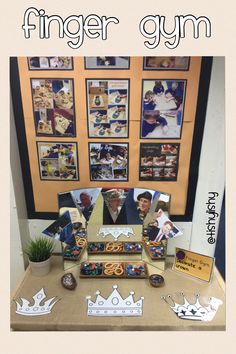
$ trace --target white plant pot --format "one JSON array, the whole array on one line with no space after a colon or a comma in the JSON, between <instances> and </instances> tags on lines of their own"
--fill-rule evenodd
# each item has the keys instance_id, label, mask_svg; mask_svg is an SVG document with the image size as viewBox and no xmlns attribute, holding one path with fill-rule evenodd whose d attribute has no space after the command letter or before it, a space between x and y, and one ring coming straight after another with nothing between
<instances>
[{"instance_id":1,"label":"white plant pot","mask_svg":"<svg viewBox=\"0 0 236 354\"><path fill-rule=\"evenodd\" d=\"M33 262L29 260L29 262L32 274L36 276L43 276L47 275L50 271L51 265L51 256L50 258L44 261L40 262Z\"/></svg>"}]
</instances>

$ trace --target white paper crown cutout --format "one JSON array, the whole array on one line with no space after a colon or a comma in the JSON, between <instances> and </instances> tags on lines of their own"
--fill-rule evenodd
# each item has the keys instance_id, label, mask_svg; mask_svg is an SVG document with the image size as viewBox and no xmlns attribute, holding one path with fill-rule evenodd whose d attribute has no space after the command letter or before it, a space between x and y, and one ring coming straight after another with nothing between
<instances>
[{"instance_id":1,"label":"white paper crown cutout","mask_svg":"<svg viewBox=\"0 0 236 354\"><path fill-rule=\"evenodd\" d=\"M37 316L49 314L51 313L52 308L58 300L52 301L56 298L54 297L44 302L44 304L40 305L41 303L47 296L46 296L43 288L42 287L40 291L33 296L34 304L30 307L30 302L26 299L25 298L21 298L22 304L21 304L16 301L15 301L17 306L16 313L21 315L28 316Z\"/></svg>"},{"instance_id":2,"label":"white paper crown cutout","mask_svg":"<svg viewBox=\"0 0 236 354\"><path fill-rule=\"evenodd\" d=\"M130 227L111 227L113 228L107 227L102 227L99 229L99 233L98 237L101 234L103 234L102 237L106 237L108 235L112 235L115 240L117 240L121 235L125 235L126 237L130 237L129 234L135 235L134 234L134 232L132 228Z\"/></svg>"},{"instance_id":3,"label":"white paper crown cutout","mask_svg":"<svg viewBox=\"0 0 236 354\"><path fill-rule=\"evenodd\" d=\"M177 315L180 319L184 319L202 321L211 321L214 317L220 305L224 304L221 300L214 297L209 298L208 303L209 304L205 307L200 304L199 299L200 295L199 294L195 295L196 297L195 302L194 304L190 304L186 298L183 292L179 293L182 295L183 299L183 304L176 303L171 296L172 295L163 296L161 297L171 308ZM172 304L167 300L170 300L174 303Z\"/></svg>"},{"instance_id":4,"label":"white paper crown cutout","mask_svg":"<svg viewBox=\"0 0 236 354\"><path fill-rule=\"evenodd\" d=\"M133 296L135 291L130 291L130 295L125 299L123 299L117 289L117 285L113 285L113 290L107 299L103 298L100 294L99 289L96 293L96 301L94 302L90 300L91 296L86 297L87 301L87 315L90 316L142 316L143 310L142 308L144 297L140 297L139 301L135 302Z\"/></svg>"}]
</instances>

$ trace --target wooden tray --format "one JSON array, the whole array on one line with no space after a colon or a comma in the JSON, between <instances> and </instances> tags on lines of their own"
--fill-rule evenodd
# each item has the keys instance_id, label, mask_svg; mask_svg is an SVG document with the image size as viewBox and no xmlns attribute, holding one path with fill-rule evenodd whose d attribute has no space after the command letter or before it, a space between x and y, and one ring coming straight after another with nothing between
<instances>
[{"instance_id":1,"label":"wooden tray","mask_svg":"<svg viewBox=\"0 0 236 354\"><path fill-rule=\"evenodd\" d=\"M162 260L166 258L166 253L167 249L166 242L165 244L160 241L161 242L156 242L150 241L149 245L148 243L144 243L145 250L146 250L149 256L152 260ZM150 250L151 247L155 247L156 246L160 246L164 247L164 255L162 256L154 256L152 252ZM155 244L155 245L153 244L154 242Z\"/></svg>"},{"instance_id":2,"label":"wooden tray","mask_svg":"<svg viewBox=\"0 0 236 354\"><path fill-rule=\"evenodd\" d=\"M69 257L65 256L65 252L67 248L70 248L69 244L68 246L67 246L62 250L63 254L63 260L70 261L77 261L81 258L83 254L86 249L87 245L87 241L85 240L83 245L78 243L79 241L78 237L76 241L76 246L78 246L82 248L82 249L77 257L76 256L74 257ZM73 247L74 246L70 247L73 248Z\"/></svg>"},{"instance_id":3,"label":"wooden tray","mask_svg":"<svg viewBox=\"0 0 236 354\"><path fill-rule=\"evenodd\" d=\"M124 241L112 242L114 245L119 243L122 244L122 249L118 251L110 251L105 249L107 244L111 242L105 242L96 241L92 242L88 242L87 246L90 244L100 244L104 245L104 250L102 251L91 251L87 248L87 253L91 255L92 253L93 255L100 254L98 255L105 254L128 254L126 255L135 254L141 254L143 249L143 244L140 240L140 242L128 242ZM142 246L141 250L135 250L125 251L124 246L126 244L131 244L134 243L139 244Z\"/></svg>"},{"instance_id":4,"label":"wooden tray","mask_svg":"<svg viewBox=\"0 0 236 354\"><path fill-rule=\"evenodd\" d=\"M148 277L148 270L145 262L140 261L136 261L132 262L133 261L127 262L113 262L107 261L109 262L85 262L81 263L80 268L80 277L83 278L96 278L96 279L100 278L104 278L108 279L112 278L121 279L144 279ZM81 273L82 270L84 266L84 264L90 264L93 263L91 264L98 263L102 266L102 271L100 275L85 275ZM130 264L136 266L142 265L144 268L144 274L140 275L135 275L131 276L126 273L126 267ZM104 273L106 264L112 265L118 265L122 267L124 271L123 270L123 274L119 275L112 274L110 275Z\"/></svg>"}]
</instances>

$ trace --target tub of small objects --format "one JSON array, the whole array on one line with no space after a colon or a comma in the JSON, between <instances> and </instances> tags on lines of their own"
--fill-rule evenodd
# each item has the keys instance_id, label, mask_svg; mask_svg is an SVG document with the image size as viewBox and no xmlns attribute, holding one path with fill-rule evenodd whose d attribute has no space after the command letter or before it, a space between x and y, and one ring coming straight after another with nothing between
<instances>
[{"instance_id":1,"label":"tub of small objects","mask_svg":"<svg viewBox=\"0 0 236 354\"><path fill-rule=\"evenodd\" d=\"M149 255L152 260L157 260L164 259L166 256L166 243L160 242L151 241L147 241L145 244L145 248L147 251Z\"/></svg>"},{"instance_id":2,"label":"tub of small objects","mask_svg":"<svg viewBox=\"0 0 236 354\"><path fill-rule=\"evenodd\" d=\"M142 252L143 247L141 242L89 242L87 246L87 250L88 254L141 254Z\"/></svg>"},{"instance_id":3,"label":"tub of small objects","mask_svg":"<svg viewBox=\"0 0 236 354\"><path fill-rule=\"evenodd\" d=\"M119 278L128 279L126 278L132 279L132 278L136 279L140 279L147 278L148 274L147 267L145 262L128 262L85 262L81 263L80 270L80 278Z\"/></svg>"}]
</instances>

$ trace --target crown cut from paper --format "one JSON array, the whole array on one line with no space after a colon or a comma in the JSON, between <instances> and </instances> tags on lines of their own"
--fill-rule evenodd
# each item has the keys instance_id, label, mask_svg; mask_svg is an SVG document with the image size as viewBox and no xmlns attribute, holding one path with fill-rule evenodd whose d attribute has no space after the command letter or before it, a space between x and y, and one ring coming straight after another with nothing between
<instances>
[{"instance_id":1,"label":"crown cut from paper","mask_svg":"<svg viewBox=\"0 0 236 354\"><path fill-rule=\"evenodd\" d=\"M87 296L87 315L90 316L142 316L143 310L142 308L144 297L140 297L140 299L135 302L133 297L134 293L133 291L130 291L130 295L125 299L123 299L117 289L117 285L113 285L113 290L107 299L103 298L100 294L99 289L96 293L96 298L95 302L91 301L91 296Z\"/></svg>"},{"instance_id":2,"label":"crown cut from paper","mask_svg":"<svg viewBox=\"0 0 236 354\"><path fill-rule=\"evenodd\" d=\"M20 302L15 301L17 306L16 313L21 315L28 316L36 316L50 314L53 307L58 300L53 300L56 298L54 297L46 301L41 305L41 303L46 297L43 287L33 296L34 304L30 307L30 302L26 299L25 298L21 298L22 304L18 303Z\"/></svg>"},{"instance_id":3,"label":"crown cut from paper","mask_svg":"<svg viewBox=\"0 0 236 354\"><path fill-rule=\"evenodd\" d=\"M223 303L221 300L214 297L209 298L208 303L209 304L205 307L200 304L199 299L200 295L199 294L195 295L196 297L195 302L194 304L190 304L185 296L183 292L181 292L181 294L183 298L183 304L176 303L171 296L172 295L162 296L162 298L170 307L176 314L180 319L194 320L201 321L211 321L214 317L219 307ZM167 298L173 302L172 306L167 299Z\"/></svg>"},{"instance_id":4,"label":"crown cut from paper","mask_svg":"<svg viewBox=\"0 0 236 354\"><path fill-rule=\"evenodd\" d=\"M101 227L99 230L99 234L103 234L102 238L103 237L105 237L111 234L116 241L121 235L124 235L129 238L130 237L129 234L134 235L134 231L133 231L132 227Z\"/></svg>"}]
</instances>

